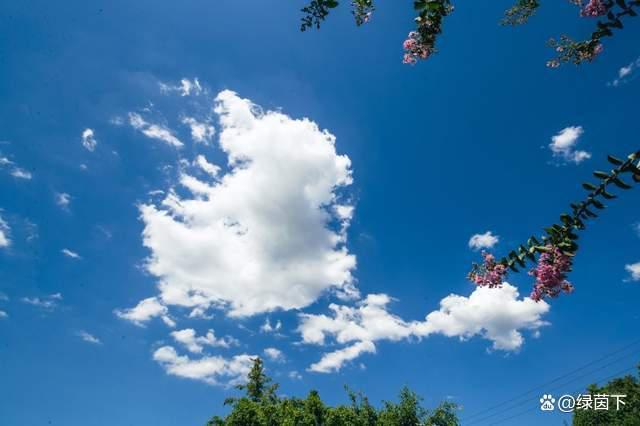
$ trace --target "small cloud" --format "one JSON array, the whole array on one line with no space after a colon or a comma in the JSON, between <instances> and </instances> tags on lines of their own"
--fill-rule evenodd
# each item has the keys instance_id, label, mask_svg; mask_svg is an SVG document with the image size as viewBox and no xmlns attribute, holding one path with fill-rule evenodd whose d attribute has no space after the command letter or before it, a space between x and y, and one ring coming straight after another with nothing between
<instances>
[{"instance_id":1,"label":"small cloud","mask_svg":"<svg viewBox=\"0 0 640 426\"><path fill-rule=\"evenodd\" d=\"M634 79L636 71L640 65L640 57L627 65L622 67L618 70L618 76L614 80L609 83L610 86L617 87L620 85L625 84Z\"/></svg>"},{"instance_id":2,"label":"small cloud","mask_svg":"<svg viewBox=\"0 0 640 426\"><path fill-rule=\"evenodd\" d=\"M571 162L578 164L587 159L591 158L591 153L584 151L575 149L579 139L585 131L581 126L571 126L563 129L554 136L552 137L552 141L549 145L554 157L568 163Z\"/></svg>"},{"instance_id":3,"label":"small cloud","mask_svg":"<svg viewBox=\"0 0 640 426\"><path fill-rule=\"evenodd\" d=\"M184 78L180 80L180 85L176 85L174 86L161 82L159 84L161 92L167 94L174 92L179 93L182 97L193 95L198 95L202 93L203 89L198 79L191 80Z\"/></svg>"},{"instance_id":4,"label":"small cloud","mask_svg":"<svg viewBox=\"0 0 640 426\"><path fill-rule=\"evenodd\" d=\"M93 152L95 149L97 145L97 141L95 138L94 134L94 130L89 128L86 128L82 133L81 139L83 147L89 151Z\"/></svg>"},{"instance_id":5,"label":"small cloud","mask_svg":"<svg viewBox=\"0 0 640 426\"><path fill-rule=\"evenodd\" d=\"M63 248L61 251L62 254L70 258L78 260L82 259L82 258L78 253L66 248Z\"/></svg>"},{"instance_id":6,"label":"small cloud","mask_svg":"<svg viewBox=\"0 0 640 426\"><path fill-rule=\"evenodd\" d=\"M149 123L143 119L141 115L136 113L129 113L129 122L132 127L141 132L146 136L150 138L162 141L172 146L179 148L185 145L166 127L161 125Z\"/></svg>"},{"instance_id":7,"label":"small cloud","mask_svg":"<svg viewBox=\"0 0 640 426\"><path fill-rule=\"evenodd\" d=\"M633 264L629 264L625 266L625 270L630 273L630 279L633 281L640 281L640 262L638 262Z\"/></svg>"},{"instance_id":8,"label":"small cloud","mask_svg":"<svg viewBox=\"0 0 640 426\"><path fill-rule=\"evenodd\" d=\"M199 143L208 144L211 140L215 134L215 130L213 126L208 123L204 122L198 122L195 118L189 117L182 118L182 123L189 126L191 131L191 136L194 141Z\"/></svg>"},{"instance_id":9,"label":"small cloud","mask_svg":"<svg viewBox=\"0 0 640 426\"><path fill-rule=\"evenodd\" d=\"M288 373L288 377L293 380L302 380L302 376L299 372L294 370Z\"/></svg>"},{"instance_id":10,"label":"small cloud","mask_svg":"<svg viewBox=\"0 0 640 426\"><path fill-rule=\"evenodd\" d=\"M198 155L195 160L194 164L201 168L206 173L213 177L217 176L220 170L220 167L216 165L211 163L202 155Z\"/></svg>"},{"instance_id":11,"label":"small cloud","mask_svg":"<svg viewBox=\"0 0 640 426\"><path fill-rule=\"evenodd\" d=\"M18 167L14 167L10 173L14 178L28 180L32 179L32 174L28 171Z\"/></svg>"},{"instance_id":12,"label":"small cloud","mask_svg":"<svg viewBox=\"0 0 640 426\"><path fill-rule=\"evenodd\" d=\"M21 300L22 302L42 309L51 311L58 307L58 302L62 300L62 296L59 292L42 298L36 297L31 298L27 297L23 297Z\"/></svg>"},{"instance_id":13,"label":"small cloud","mask_svg":"<svg viewBox=\"0 0 640 426\"><path fill-rule=\"evenodd\" d=\"M71 198L70 194L62 192L60 193L56 193L55 196L55 201L57 205L61 208L67 210L70 204Z\"/></svg>"},{"instance_id":14,"label":"small cloud","mask_svg":"<svg viewBox=\"0 0 640 426\"><path fill-rule=\"evenodd\" d=\"M276 348L270 347L263 350L264 354L266 358L272 361L280 363L284 362L285 358L283 352Z\"/></svg>"},{"instance_id":15,"label":"small cloud","mask_svg":"<svg viewBox=\"0 0 640 426\"><path fill-rule=\"evenodd\" d=\"M267 318L264 324L260 327L260 331L264 333L272 333L279 332L282 327L282 323L278 320L275 325L272 326L272 325L269 318Z\"/></svg>"},{"instance_id":16,"label":"small cloud","mask_svg":"<svg viewBox=\"0 0 640 426\"><path fill-rule=\"evenodd\" d=\"M80 337L85 342L97 345L101 345L103 343L98 338L87 332L83 330L82 330L77 333L78 337Z\"/></svg>"},{"instance_id":17,"label":"small cloud","mask_svg":"<svg viewBox=\"0 0 640 426\"><path fill-rule=\"evenodd\" d=\"M496 245L499 241L499 236L493 235L491 231L488 231L483 234L476 234L471 237L468 243L469 248L474 249L472 250L477 250L485 248L491 248Z\"/></svg>"},{"instance_id":18,"label":"small cloud","mask_svg":"<svg viewBox=\"0 0 640 426\"><path fill-rule=\"evenodd\" d=\"M203 352L204 346L228 348L234 345L239 345L239 342L235 339L231 337L223 338L217 338L213 330L209 329L206 335L202 336L197 336L194 329L185 329L171 332L171 335L175 341L183 345L190 352L199 354Z\"/></svg>"},{"instance_id":19,"label":"small cloud","mask_svg":"<svg viewBox=\"0 0 640 426\"><path fill-rule=\"evenodd\" d=\"M4 311L0 310L0 319L8 318L8 314Z\"/></svg>"},{"instance_id":20,"label":"small cloud","mask_svg":"<svg viewBox=\"0 0 640 426\"><path fill-rule=\"evenodd\" d=\"M172 328L176 325L174 320L168 315L168 308L161 303L156 297L150 297L139 302L134 308L122 310L118 309L114 311L115 315L122 319L127 320L140 327L144 327L146 322L155 317L160 317L166 325Z\"/></svg>"},{"instance_id":21,"label":"small cloud","mask_svg":"<svg viewBox=\"0 0 640 426\"><path fill-rule=\"evenodd\" d=\"M5 222L1 216L0 219L0 248L4 248L9 246L11 245L11 241L9 237L10 228L6 221Z\"/></svg>"}]
</instances>

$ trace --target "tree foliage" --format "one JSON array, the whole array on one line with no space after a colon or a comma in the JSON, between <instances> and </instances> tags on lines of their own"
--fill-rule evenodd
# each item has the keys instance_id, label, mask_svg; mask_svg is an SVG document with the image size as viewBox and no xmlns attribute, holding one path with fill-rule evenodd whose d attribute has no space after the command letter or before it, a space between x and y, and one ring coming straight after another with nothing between
<instances>
[{"instance_id":1,"label":"tree foliage","mask_svg":"<svg viewBox=\"0 0 640 426\"><path fill-rule=\"evenodd\" d=\"M632 375L628 375L624 377L613 379L605 385L601 387L593 384L588 387L586 394L593 398L597 395L627 395L624 399L625 405L619 410L610 405L608 410L575 410L573 418L573 426L580 426L612 425L621 426L640 426L640 380Z\"/></svg>"},{"instance_id":2,"label":"tree foliage","mask_svg":"<svg viewBox=\"0 0 640 426\"><path fill-rule=\"evenodd\" d=\"M400 392L398 402L385 402L379 410L373 406L365 395L345 387L350 404L333 407L324 403L317 391L311 390L304 399L292 397L281 397L277 395L278 386L267 376L261 358L256 358L245 384L236 387L244 392L244 396L237 398L227 398L224 405L231 405L231 412L225 417L214 416L206 426L381 426L458 426L457 405L451 402L444 402L431 411L423 407L419 396L405 386Z\"/></svg>"}]
</instances>

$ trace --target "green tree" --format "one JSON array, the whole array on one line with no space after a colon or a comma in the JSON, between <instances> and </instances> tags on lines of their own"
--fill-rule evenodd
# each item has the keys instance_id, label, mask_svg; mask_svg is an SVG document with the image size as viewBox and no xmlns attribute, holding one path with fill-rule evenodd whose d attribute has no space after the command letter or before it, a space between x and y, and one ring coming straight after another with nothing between
<instances>
[{"instance_id":1,"label":"green tree","mask_svg":"<svg viewBox=\"0 0 640 426\"><path fill-rule=\"evenodd\" d=\"M354 391L345 386L350 404L333 407L325 405L317 391L311 390L305 399L293 398L282 398L277 395L277 387L265 373L262 360L256 358L247 378L247 383L236 387L244 392L244 396L237 398L227 398L224 405L231 405L231 412L225 417L214 416L206 426L459 426L456 413L457 407L454 403L444 402L430 412L421 406L421 397L406 387L401 390L398 403L385 402L381 409L376 409L364 394Z\"/></svg>"},{"instance_id":2,"label":"green tree","mask_svg":"<svg viewBox=\"0 0 640 426\"><path fill-rule=\"evenodd\" d=\"M605 425L628 426L640 426L640 380L634 376L628 375L624 377L613 379L601 388L594 384L589 386L585 395L589 395L593 399L597 395L627 395L621 400L626 403L617 410L615 398L609 397L609 410L595 410L591 409L583 410L575 410L573 418L573 426L594 426Z\"/></svg>"}]
</instances>

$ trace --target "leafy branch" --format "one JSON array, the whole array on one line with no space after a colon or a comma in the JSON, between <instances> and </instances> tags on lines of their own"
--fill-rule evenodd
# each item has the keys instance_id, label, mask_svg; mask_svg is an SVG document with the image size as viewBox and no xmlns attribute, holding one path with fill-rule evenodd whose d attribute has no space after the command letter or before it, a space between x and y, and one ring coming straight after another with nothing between
<instances>
[{"instance_id":1,"label":"leafy branch","mask_svg":"<svg viewBox=\"0 0 640 426\"><path fill-rule=\"evenodd\" d=\"M508 255L497 262L518 273L518 267L524 268L527 261L535 262L537 253L549 252L549 246L558 247L563 254L574 257L579 247L576 242L578 238L577 232L586 229L586 221L598 217L594 210L602 210L606 208L605 204L598 198L610 200L618 198L607 189L612 185L624 190L632 189L631 185L622 180L622 175L629 174L633 182L640 183L640 164L634 164L640 157L640 150L629 155L625 161L612 156L608 156L609 162L616 166L611 172L596 171L592 174L601 181L598 186L588 182L582 184L583 188L589 191L587 197L579 203L571 203L572 214L564 213L560 215L560 221L544 229L547 234L541 237L542 243L534 236L530 237L525 244L519 245L517 249L510 251Z\"/></svg>"},{"instance_id":2,"label":"leafy branch","mask_svg":"<svg viewBox=\"0 0 640 426\"><path fill-rule=\"evenodd\" d=\"M636 163L640 156L640 151L636 151L623 160L608 155L608 160L616 167L609 172L595 171L594 176L600 180L598 185L588 182L582 184L583 188L589 191L587 197L579 203L571 203L572 214L564 213L560 215L560 221L544 229L547 234L538 238L531 236L526 243L520 245L506 256L498 260L491 254L483 252L483 264L474 263L468 276L469 280L479 286L497 287L501 286L509 270L519 272L519 268L525 268L530 261L537 264L528 272L536 279L530 298L538 302L546 297L556 297L562 292L569 293L573 291L573 286L567 279L567 275L572 269L573 258L578 250L578 232L586 229L586 221L599 217L596 211L607 208L602 200L611 200L617 197L608 190L611 185L624 190L632 189L631 185L623 180L622 175L629 174L633 182L640 183L640 162Z\"/></svg>"}]
</instances>

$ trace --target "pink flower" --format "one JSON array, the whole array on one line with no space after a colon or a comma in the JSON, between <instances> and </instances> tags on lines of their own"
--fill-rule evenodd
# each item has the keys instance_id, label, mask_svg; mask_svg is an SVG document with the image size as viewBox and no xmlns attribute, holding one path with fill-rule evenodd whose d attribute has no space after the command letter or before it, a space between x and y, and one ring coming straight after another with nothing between
<instances>
[{"instance_id":1,"label":"pink flower","mask_svg":"<svg viewBox=\"0 0 640 426\"><path fill-rule=\"evenodd\" d=\"M581 17L595 17L605 15L607 12L607 8L601 0L590 0L581 11Z\"/></svg>"},{"instance_id":2,"label":"pink flower","mask_svg":"<svg viewBox=\"0 0 640 426\"><path fill-rule=\"evenodd\" d=\"M530 296L530 298L536 301L540 301L546 297L557 297L561 292L570 293L575 289L566 279L566 275L571 269L572 263L572 259L561 251L557 246L547 245L546 250L540 257L535 268L528 273L536 279L533 290Z\"/></svg>"},{"instance_id":3,"label":"pink flower","mask_svg":"<svg viewBox=\"0 0 640 426\"><path fill-rule=\"evenodd\" d=\"M403 42L403 48L405 52L403 58L403 64L416 64L418 59L426 59L431 54L432 49L416 31L411 31L408 35L407 39Z\"/></svg>"},{"instance_id":4,"label":"pink flower","mask_svg":"<svg viewBox=\"0 0 640 426\"><path fill-rule=\"evenodd\" d=\"M501 286L507 273L506 265L495 262L495 257L491 254L482 251L483 261L483 265L474 264L472 270L468 275L468 279L475 284L479 286L488 286L491 288Z\"/></svg>"}]
</instances>

